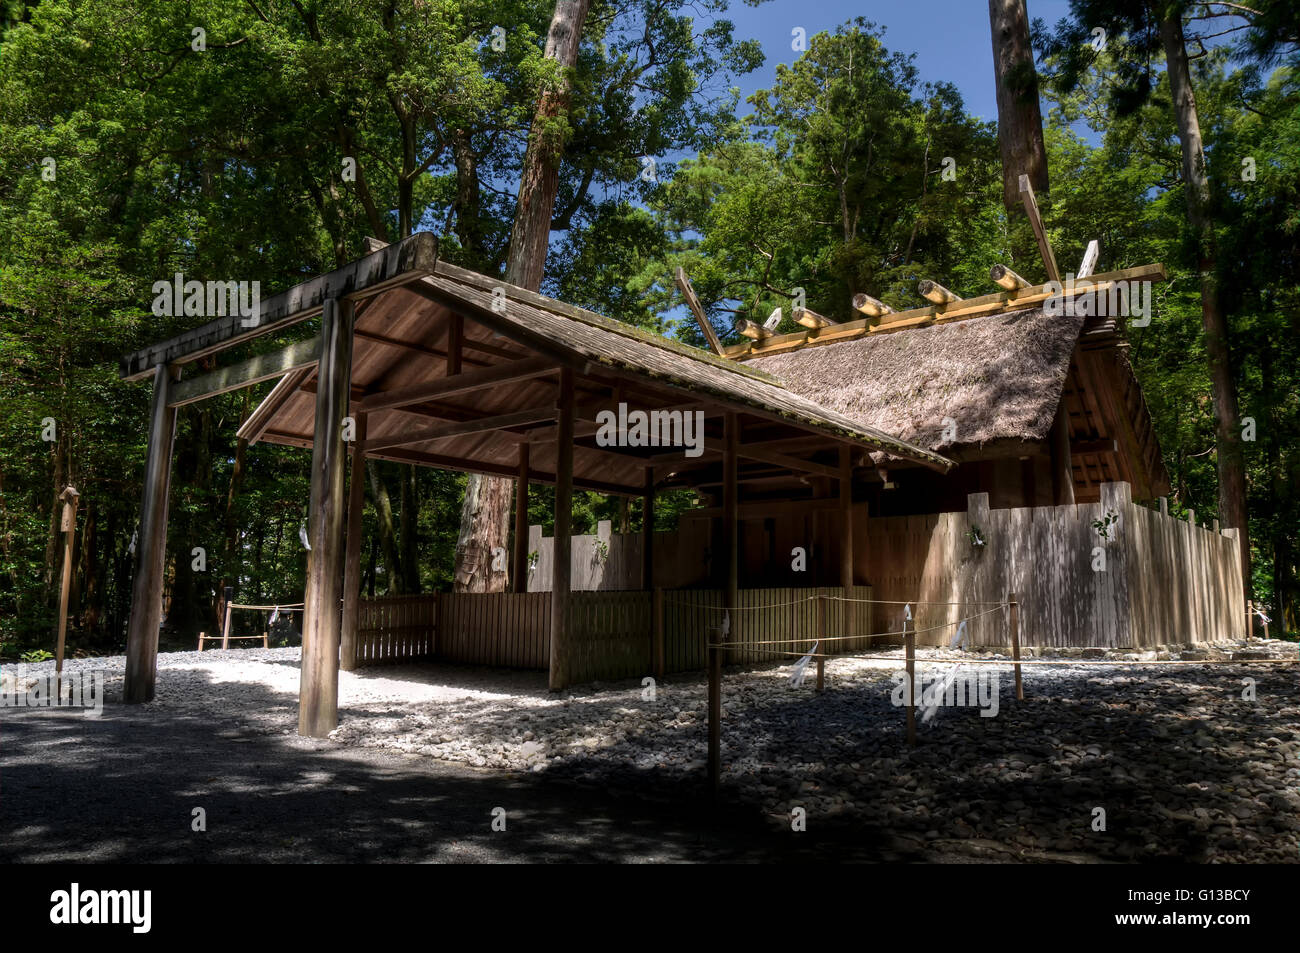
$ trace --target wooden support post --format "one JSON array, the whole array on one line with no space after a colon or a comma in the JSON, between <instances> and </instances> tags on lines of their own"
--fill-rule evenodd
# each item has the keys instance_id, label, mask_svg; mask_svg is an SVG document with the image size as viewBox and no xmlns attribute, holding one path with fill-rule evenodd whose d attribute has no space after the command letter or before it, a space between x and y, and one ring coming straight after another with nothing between
<instances>
[{"instance_id":1,"label":"wooden support post","mask_svg":"<svg viewBox=\"0 0 1300 953\"><path fill-rule=\"evenodd\" d=\"M1008 594L1010 638L1012 657L1015 663L1013 667L1016 696L1018 701L1024 701L1021 667L1019 663L1020 657L1019 626L1019 610L1016 594L1013 592Z\"/></svg>"},{"instance_id":2,"label":"wooden support post","mask_svg":"<svg viewBox=\"0 0 1300 953\"><path fill-rule=\"evenodd\" d=\"M739 523L738 512L739 482L738 477L739 455L739 421L736 413L729 413L724 417L725 439L723 466L723 544L727 570L725 596L727 609L734 610L738 605L739 573ZM743 622L737 611L732 611L730 628L727 637L727 641L736 641Z\"/></svg>"},{"instance_id":3,"label":"wooden support post","mask_svg":"<svg viewBox=\"0 0 1300 953\"><path fill-rule=\"evenodd\" d=\"M1030 221L1045 267L1049 281L1059 283L1061 279L1058 268L1028 175L1020 174L1019 181L1021 198Z\"/></svg>"},{"instance_id":4,"label":"wooden support post","mask_svg":"<svg viewBox=\"0 0 1300 953\"><path fill-rule=\"evenodd\" d=\"M222 642L222 650L228 649L232 616L232 611L231 600L227 598L224 612Z\"/></svg>"},{"instance_id":5,"label":"wooden support post","mask_svg":"<svg viewBox=\"0 0 1300 953\"><path fill-rule=\"evenodd\" d=\"M641 533L642 547L642 589L647 591L654 588L654 544L655 498L654 471L653 467L646 467L642 500L642 529Z\"/></svg>"},{"instance_id":6,"label":"wooden support post","mask_svg":"<svg viewBox=\"0 0 1300 953\"><path fill-rule=\"evenodd\" d=\"M571 514L573 483L574 377L572 369L565 367L560 372L557 407L554 554L553 576L551 596L551 646L549 676L549 690L558 691L567 687L570 679L570 653L568 622L568 609L571 581Z\"/></svg>"},{"instance_id":7,"label":"wooden support post","mask_svg":"<svg viewBox=\"0 0 1300 953\"><path fill-rule=\"evenodd\" d=\"M727 413L724 419L723 496L722 545L726 568L724 604L725 627L709 633L708 736L708 770L710 790L715 799L719 791L720 781L721 695L723 643L734 638L740 624L738 606L738 466L739 422L736 413Z\"/></svg>"},{"instance_id":8,"label":"wooden support post","mask_svg":"<svg viewBox=\"0 0 1300 953\"><path fill-rule=\"evenodd\" d=\"M159 629L162 618L162 599L171 458L175 432L176 410L168 406L169 395L179 373L159 363L155 368L141 512L137 541L136 559L128 633L124 688L124 700L129 703L143 703L154 699Z\"/></svg>"},{"instance_id":9,"label":"wooden support post","mask_svg":"<svg viewBox=\"0 0 1300 953\"><path fill-rule=\"evenodd\" d=\"M1053 477L1054 501L1055 505L1072 505L1075 501L1073 471L1069 437L1069 419L1063 395L1050 431L1049 444Z\"/></svg>"},{"instance_id":10,"label":"wooden support post","mask_svg":"<svg viewBox=\"0 0 1300 953\"><path fill-rule=\"evenodd\" d=\"M61 688L61 675L64 659L67 617L73 564L76 516L79 500L79 492L70 484L62 492L59 498L63 503L61 518L61 529L65 535L56 644L56 682L55 686L56 704Z\"/></svg>"},{"instance_id":11,"label":"wooden support post","mask_svg":"<svg viewBox=\"0 0 1300 953\"><path fill-rule=\"evenodd\" d=\"M1248 639L1253 636L1253 623L1254 611L1253 600L1248 599L1246 603L1246 613L1247 619L1246 634Z\"/></svg>"},{"instance_id":12,"label":"wooden support post","mask_svg":"<svg viewBox=\"0 0 1300 953\"><path fill-rule=\"evenodd\" d=\"M511 584L515 593L524 593L528 591L528 512L530 504L529 489L530 457L530 446L525 440L519 443L515 498L514 547Z\"/></svg>"},{"instance_id":13,"label":"wooden support post","mask_svg":"<svg viewBox=\"0 0 1300 953\"><path fill-rule=\"evenodd\" d=\"M817 647L818 655L816 660L817 664L816 690L819 694L824 691L824 657L827 652L826 637L827 633L826 622L826 598L824 594L819 594L817 598L817 619L818 643Z\"/></svg>"},{"instance_id":14,"label":"wooden support post","mask_svg":"<svg viewBox=\"0 0 1300 953\"><path fill-rule=\"evenodd\" d=\"M1163 496L1159 498L1159 511L1162 516L1168 516L1168 498Z\"/></svg>"},{"instance_id":15,"label":"wooden support post","mask_svg":"<svg viewBox=\"0 0 1300 953\"><path fill-rule=\"evenodd\" d=\"M851 448L842 445L839 451L839 480L840 584L843 590L842 623L840 635L853 636L858 635L851 621L854 617L853 604L847 601L853 598L854 576L854 527L852 493L853 472Z\"/></svg>"},{"instance_id":16,"label":"wooden support post","mask_svg":"<svg viewBox=\"0 0 1300 953\"><path fill-rule=\"evenodd\" d=\"M916 701L915 652L915 626L909 631L906 617L903 622L905 654L906 684L905 698L906 706L906 736L907 744L914 746L916 742L916 721L915 717Z\"/></svg>"},{"instance_id":17,"label":"wooden support post","mask_svg":"<svg viewBox=\"0 0 1300 953\"><path fill-rule=\"evenodd\" d=\"M359 413L355 415L353 440L350 448L351 462L347 523L343 602L340 643L340 669L351 671L356 668L357 643L361 581L361 542L366 479L364 443L366 438L367 416Z\"/></svg>"},{"instance_id":18,"label":"wooden support post","mask_svg":"<svg viewBox=\"0 0 1300 953\"><path fill-rule=\"evenodd\" d=\"M1196 527L1196 514L1194 509L1189 508L1187 514L1187 521L1190 527Z\"/></svg>"},{"instance_id":19,"label":"wooden support post","mask_svg":"<svg viewBox=\"0 0 1300 953\"><path fill-rule=\"evenodd\" d=\"M321 354L318 370L308 523L309 553L305 586L299 709L299 735L325 738L337 725L338 682L341 618L341 563L343 555L345 454L342 438L342 424L349 405L352 353L354 307L350 299L327 298L321 314Z\"/></svg>"}]
</instances>

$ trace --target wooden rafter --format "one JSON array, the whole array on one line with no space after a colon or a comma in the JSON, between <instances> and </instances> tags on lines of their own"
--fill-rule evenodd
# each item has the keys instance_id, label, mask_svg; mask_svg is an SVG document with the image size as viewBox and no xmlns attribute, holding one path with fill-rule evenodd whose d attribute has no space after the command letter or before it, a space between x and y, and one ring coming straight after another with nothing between
<instances>
[{"instance_id":1,"label":"wooden rafter","mask_svg":"<svg viewBox=\"0 0 1300 953\"><path fill-rule=\"evenodd\" d=\"M701 329L714 352L720 356L725 356L723 348L701 304L683 267L678 267L675 276L675 281L685 300L688 307Z\"/></svg>"},{"instance_id":2,"label":"wooden rafter","mask_svg":"<svg viewBox=\"0 0 1300 953\"><path fill-rule=\"evenodd\" d=\"M1061 279L1055 258L1029 177L1025 174L1020 174L1019 181L1021 198L1028 216L1050 281L1059 283Z\"/></svg>"},{"instance_id":3,"label":"wooden rafter","mask_svg":"<svg viewBox=\"0 0 1300 953\"><path fill-rule=\"evenodd\" d=\"M554 363L545 358L527 358L521 360L453 374L415 386L385 391L364 397L354 402L355 409L365 413L423 402L435 397L448 397L552 374L557 372Z\"/></svg>"}]
</instances>

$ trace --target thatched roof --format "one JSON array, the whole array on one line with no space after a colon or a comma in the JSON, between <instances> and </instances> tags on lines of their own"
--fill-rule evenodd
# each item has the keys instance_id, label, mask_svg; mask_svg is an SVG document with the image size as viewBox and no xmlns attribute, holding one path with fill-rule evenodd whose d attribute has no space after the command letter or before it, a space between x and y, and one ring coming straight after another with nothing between
<instances>
[{"instance_id":1,"label":"thatched roof","mask_svg":"<svg viewBox=\"0 0 1300 953\"><path fill-rule=\"evenodd\" d=\"M1037 441L1047 438L1062 393L1084 316L1048 316L1039 308L893 332L872 334L822 347L810 347L755 359L747 362L779 378L788 388L822 406L840 412L863 425L944 454L1003 440ZM944 417L956 423L956 439L944 439Z\"/></svg>"}]
</instances>

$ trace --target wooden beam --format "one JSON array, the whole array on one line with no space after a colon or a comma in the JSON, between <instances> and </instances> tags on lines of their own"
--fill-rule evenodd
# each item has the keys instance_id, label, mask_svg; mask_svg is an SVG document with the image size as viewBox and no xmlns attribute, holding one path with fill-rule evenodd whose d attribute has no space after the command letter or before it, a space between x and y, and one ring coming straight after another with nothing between
<instances>
[{"instance_id":1,"label":"wooden beam","mask_svg":"<svg viewBox=\"0 0 1300 953\"><path fill-rule=\"evenodd\" d=\"M684 298L688 307L700 327L713 351L720 356L725 356L722 346L701 304L685 271L682 267L678 267L675 276L676 283Z\"/></svg>"},{"instance_id":2,"label":"wooden beam","mask_svg":"<svg viewBox=\"0 0 1300 953\"><path fill-rule=\"evenodd\" d=\"M1014 292L1031 287L1030 283L1005 265L995 263L990 270L990 278L1001 287L1009 291Z\"/></svg>"},{"instance_id":3,"label":"wooden beam","mask_svg":"<svg viewBox=\"0 0 1300 953\"><path fill-rule=\"evenodd\" d=\"M309 279L261 303L257 325L245 328L239 314L220 317L192 330L124 356L121 361L121 376L128 381L142 378L157 364L183 364L265 334L281 330L319 314L327 300L346 298L353 302L433 272L438 253L436 238L431 233L418 233L328 273Z\"/></svg>"},{"instance_id":4,"label":"wooden beam","mask_svg":"<svg viewBox=\"0 0 1300 953\"><path fill-rule=\"evenodd\" d=\"M963 299L943 286L931 280L923 279L918 283L918 292L922 297L936 305L947 305L959 302Z\"/></svg>"},{"instance_id":5,"label":"wooden beam","mask_svg":"<svg viewBox=\"0 0 1300 953\"><path fill-rule=\"evenodd\" d=\"M559 423L556 435L556 483L554 509L554 558L551 600L551 637L549 675L549 689L558 692L569 686L571 655L569 616L572 553L571 518L573 479L574 376L571 369L565 368L561 373L558 399L553 411Z\"/></svg>"},{"instance_id":6,"label":"wooden beam","mask_svg":"<svg viewBox=\"0 0 1300 953\"><path fill-rule=\"evenodd\" d=\"M1090 277L1093 273L1099 259L1100 247L1098 240L1090 240L1076 275L1076 280Z\"/></svg>"},{"instance_id":7,"label":"wooden beam","mask_svg":"<svg viewBox=\"0 0 1300 953\"><path fill-rule=\"evenodd\" d=\"M353 303L346 299L326 299L321 314L321 352L316 402L307 533L310 547L305 584L299 707L299 735L323 739L337 726L342 583L340 568L343 554L345 453L342 438L342 421L348 409L352 348Z\"/></svg>"},{"instance_id":8,"label":"wooden beam","mask_svg":"<svg viewBox=\"0 0 1300 953\"><path fill-rule=\"evenodd\" d=\"M753 340L760 341L764 340L772 336L772 332L766 328L748 319L739 319L735 325L736 330L744 336Z\"/></svg>"},{"instance_id":9,"label":"wooden beam","mask_svg":"<svg viewBox=\"0 0 1300 953\"><path fill-rule=\"evenodd\" d=\"M447 360L447 350L414 342L403 341L374 331L358 329L354 331L354 338L370 341L379 344ZM471 364L477 366L491 366L490 362L463 354L461 364ZM501 351L503 356L516 359L522 356L516 352L510 352L503 349L494 348L494 351ZM462 345L468 349L474 349L474 342L468 338Z\"/></svg>"},{"instance_id":10,"label":"wooden beam","mask_svg":"<svg viewBox=\"0 0 1300 953\"><path fill-rule=\"evenodd\" d=\"M799 324L810 329L817 330L834 325L836 322L820 314L805 308L806 309L796 309L793 313L794 320Z\"/></svg>"},{"instance_id":11,"label":"wooden beam","mask_svg":"<svg viewBox=\"0 0 1300 953\"><path fill-rule=\"evenodd\" d=\"M177 411L168 404L178 370L160 363L154 369L154 386L150 412L150 420L128 631L124 689L124 700L129 703L144 703L154 699L159 630L162 619L162 603L171 462Z\"/></svg>"},{"instance_id":12,"label":"wooden beam","mask_svg":"<svg viewBox=\"0 0 1300 953\"><path fill-rule=\"evenodd\" d=\"M741 457L800 472L810 473L838 480L839 472L836 467L768 450L752 445L737 443L737 451ZM707 437L704 440L705 449L726 454L726 441Z\"/></svg>"},{"instance_id":13,"label":"wooden beam","mask_svg":"<svg viewBox=\"0 0 1300 953\"><path fill-rule=\"evenodd\" d=\"M1055 258L1028 174L1020 174L1019 181L1021 198L1032 227L1048 277L1049 281L1059 283L1061 279Z\"/></svg>"},{"instance_id":14,"label":"wooden beam","mask_svg":"<svg viewBox=\"0 0 1300 953\"><path fill-rule=\"evenodd\" d=\"M259 441L275 414L292 395L298 392L301 385L314 373L315 365L287 373L267 395L238 429L236 436L247 441L251 445Z\"/></svg>"},{"instance_id":15,"label":"wooden beam","mask_svg":"<svg viewBox=\"0 0 1300 953\"><path fill-rule=\"evenodd\" d=\"M356 402L357 410L366 413L423 402L435 397L450 397L555 373L558 369L550 359L538 357L521 360L453 374L418 385L367 395Z\"/></svg>"},{"instance_id":16,"label":"wooden beam","mask_svg":"<svg viewBox=\"0 0 1300 953\"><path fill-rule=\"evenodd\" d=\"M367 453L388 448L421 443L456 436L522 426L554 420L556 412L553 406L544 406L506 414L461 421L450 421L421 430L401 432L369 439L364 447Z\"/></svg>"},{"instance_id":17,"label":"wooden beam","mask_svg":"<svg viewBox=\"0 0 1300 953\"><path fill-rule=\"evenodd\" d=\"M814 334L806 331L774 336L759 344L746 343L727 348L727 356L741 360L813 346L822 346L844 340L930 324L940 324L997 314L1026 310L1056 296L1068 299L1087 290L1100 293L1119 281L1167 280L1163 264L1155 263L1096 275L1090 280L1095 283L1088 288L1068 287L1059 289L1043 284L1024 289L1018 293L1002 291L963 300L946 308L930 305L895 313L884 319L862 319L843 323Z\"/></svg>"},{"instance_id":18,"label":"wooden beam","mask_svg":"<svg viewBox=\"0 0 1300 953\"><path fill-rule=\"evenodd\" d=\"M863 293L853 295L852 304L854 309L874 319L878 319L886 315L895 313L894 309L875 298Z\"/></svg>"},{"instance_id":19,"label":"wooden beam","mask_svg":"<svg viewBox=\"0 0 1300 953\"><path fill-rule=\"evenodd\" d=\"M178 407L256 384L291 372L314 367L318 360L320 349L319 337L289 344L278 350L254 356L231 366L221 368L178 383L172 391L171 406Z\"/></svg>"},{"instance_id":20,"label":"wooden beam","mask_svg":"<svg viewBox=\"0 0 1300 953\"><path fill-rule=\"evenodd\" d=\"M1069 447L1072 456L1092 454L1114 454L1118 452L1118 442L1113 439L1103 439L1090 441L1071 441Z\"/></svg>"},{"instance_id":21,"label":"wooden beam","mask_svg":"<svg viewBox=\"0 0 1300 953\"><path fill-rule=\"evenodd\" d=\"M514 546L512 573L512 587L514 592L519 593L527 592L528 576L528 532L530 445L526 442L521 442L517 448L518 458L515 499Z\"/></svg>"},{"instance_id":22,"label":"wooden beam","mask_svg":"<svg viewBox=\"0 0 1300 953\"><path fill-rule=\"evenodd\" d=\"M356 669L357 637L361 583L361 544L366 476L364 447L367 421L365 413L354 413L355 426L350 451L351 461L347 521L343 601L340 642L340 668L350 671Z\"/></svg>"}]
</instances>

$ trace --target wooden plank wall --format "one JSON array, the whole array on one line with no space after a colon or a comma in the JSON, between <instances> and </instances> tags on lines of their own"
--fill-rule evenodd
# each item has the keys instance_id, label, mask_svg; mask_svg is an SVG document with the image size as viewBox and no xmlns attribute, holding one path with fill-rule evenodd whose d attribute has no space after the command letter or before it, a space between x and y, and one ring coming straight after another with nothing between
<instances>
[{"instance_id":1,"label":"wooden plank wall","mask_svg":"<svg viewBox=\"0 0 1300 953\"><path fill-rule=\"evenodd\" d=\"M356 664L360 666L395 664L432 659L435 651L437 628L437 596L433 594L385 597L361 600L359 604Z\"/></svg>"},{"instance_id":2,"label":"wooden plank wall","mask_svg":"<svg viewBox=\"0 0 1300 953\"><path fill-rule=\"evenodd\" d=\"M641 538L639 532L625 535L613 533L610 521L601 521L596 535L573 535L572 540L571 569L571 591L617 591L640 590L642 586ZM677 531L656 533L654 543L655 565L655 584L663 589L696 586L705 582L709 569L707 554L710 547L709 520L683 520ZM551 590L554 564L554 538L542 535L542 526L531 526L529 534L529 551L538 553L536 568L529 573L528 592L545 592Z\"/></svg>"}]
</instances>

